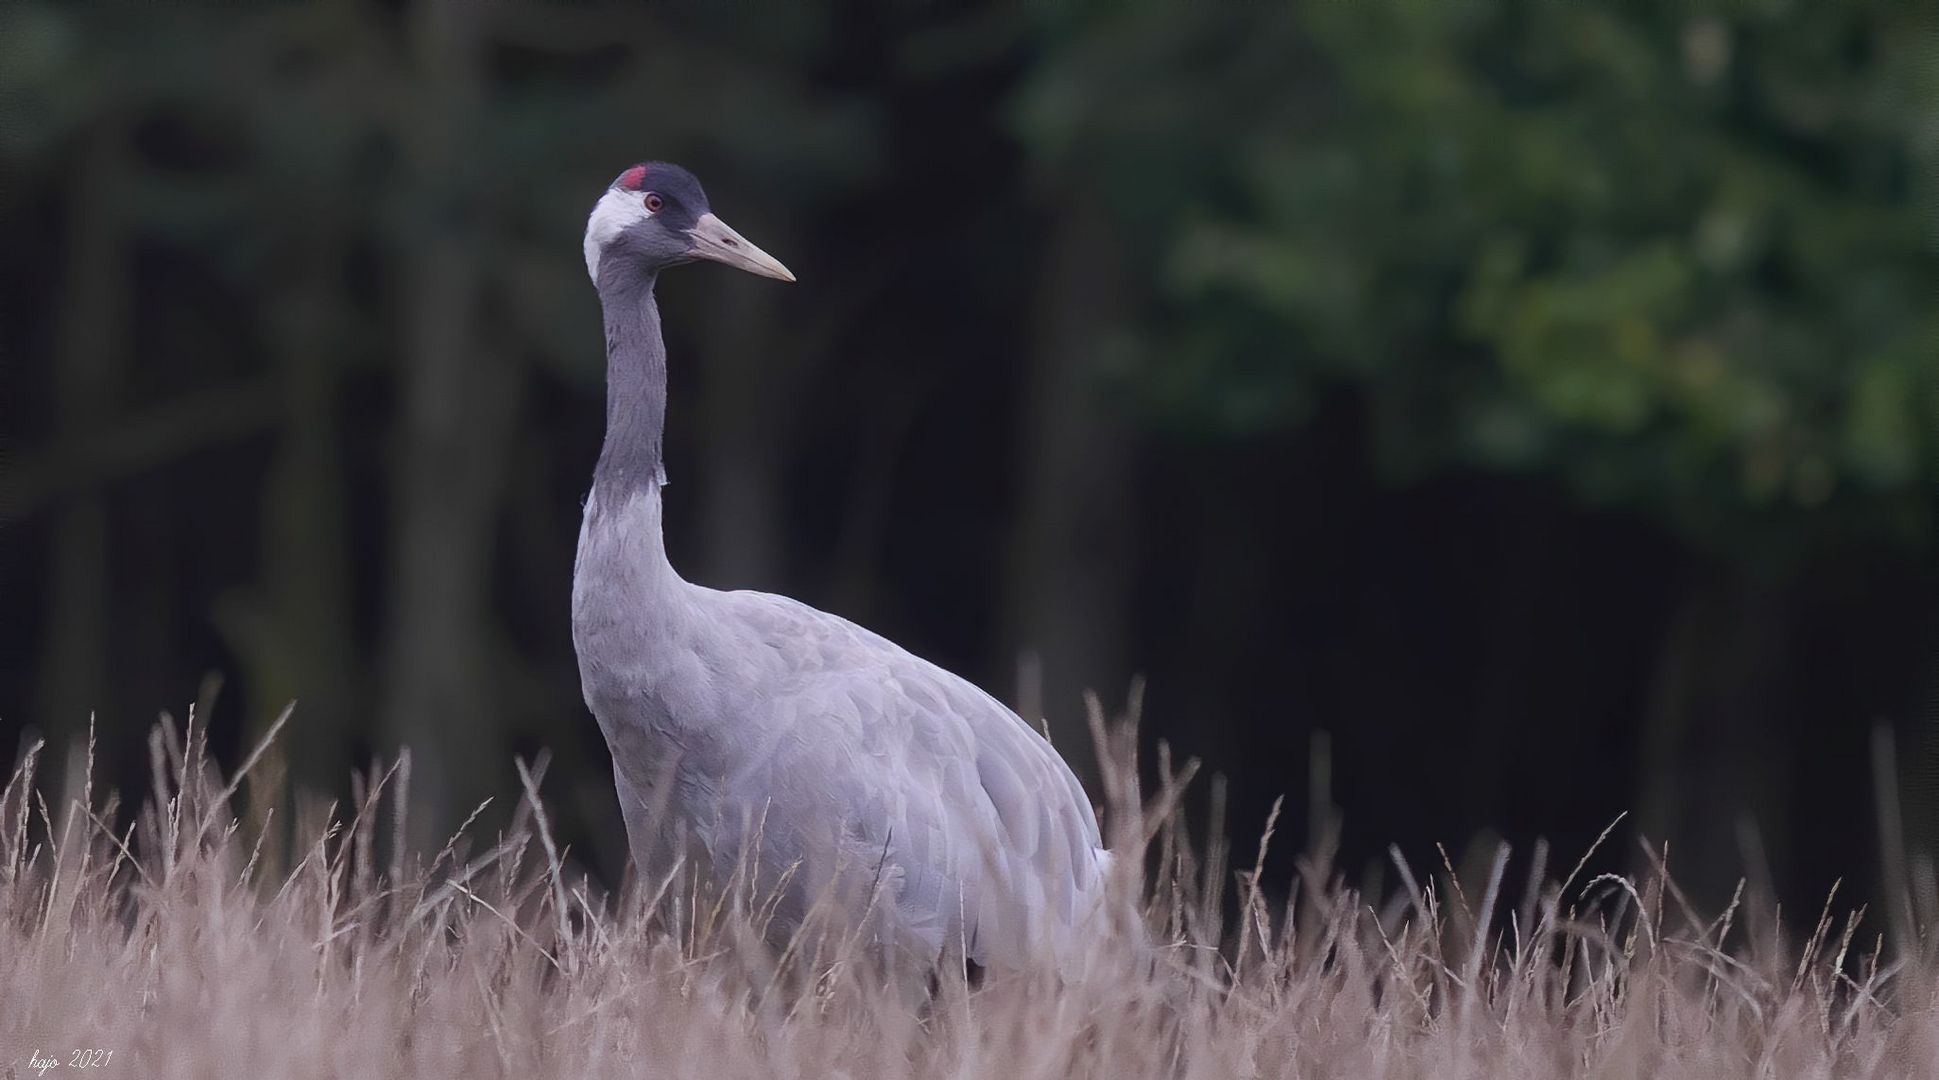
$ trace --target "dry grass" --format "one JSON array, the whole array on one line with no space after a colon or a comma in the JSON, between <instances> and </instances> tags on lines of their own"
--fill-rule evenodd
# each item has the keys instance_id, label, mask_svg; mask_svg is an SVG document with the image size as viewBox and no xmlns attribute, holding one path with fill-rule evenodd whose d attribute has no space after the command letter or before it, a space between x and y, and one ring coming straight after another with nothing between
<instances>
[{"instance_id":1,"label":"dry grass","mask_svg":"<svg viewBox=\"0 0 1939 1080\"><path fill-rule=\"evenodd\" d=\"M276 867L231 809L238 785L217 776L192 729L184 740L165 722L153 738L154 791L132 830L116 835L113 804L82 796L51 808L38 796L32 755L12 775L0 821L0 1076L32 1076L34 1056L61 1062L51 1074L138 1077L871 1077L875 1076L1108 1077L1918 1077L1939 1075L1939 1009L1925 963L1893 964L1877 940L1853 941L1856 920L1826 920L1801 944L1747 931L1734 910L1707 920L1688 910L1664 876L1547 879L1538 853L1526 888L1505 882L1506 849L1463 889L1453 874L1422 874L1395 859L1404 888L1392 897L1362 897L1310 860L1294 904L1269 904L1213 849L1195 856L1173 809L1178 786L1140 793L1121 732L1108 739L1114 845L1145 845L1154 880L1140 881L1132 858L1080 973L993 981L974 991L946 976L933 994L883 980L850 949L775 957L735 903L710 903L683 882L653 883L625 903L600 898L551 845L533 777L510 833L472 854L461 841L428 862L388 857L405 770L391 769L359 785L356 805L298 826L310 843ZM68 1064L75 1048L112 1049L112 1061L91 1071ZM1219 919L1236 881L1237 926Z\"/></svg>"}]
</instances>

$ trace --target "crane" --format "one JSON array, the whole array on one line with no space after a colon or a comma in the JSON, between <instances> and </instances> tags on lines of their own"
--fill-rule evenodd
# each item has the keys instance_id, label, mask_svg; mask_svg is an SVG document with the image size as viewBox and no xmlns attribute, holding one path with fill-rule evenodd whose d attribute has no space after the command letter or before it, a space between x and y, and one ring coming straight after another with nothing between
<instances>
[{"instance_id":1,"label":"crane","mask_svg":"<svg viewBox=\"0 0 1939 1080\"><path fill-rule=\"evenodd\" d=\"M607 351L606 430L584 510L573 576L571 619L584 696L608 743L633 862L649 873L688 861L722 887L738 873L772 895L774 933L794 933L813 912L830 910L888 957L933 963L951 952L990 970L1023 969L1063 954L1094 915L1110 863L1092 806L1070 768L1042 734L974 684L845 619L776 594L704 587L684 580L669 563L662 532L667 366L654 285L668 267L703 259L790 283L794 274L715 216L697 179L684 168L658 161L632 165L611 182L590 213L584 241L585 262L602 305Z\"/></svg>"}]
</instances>

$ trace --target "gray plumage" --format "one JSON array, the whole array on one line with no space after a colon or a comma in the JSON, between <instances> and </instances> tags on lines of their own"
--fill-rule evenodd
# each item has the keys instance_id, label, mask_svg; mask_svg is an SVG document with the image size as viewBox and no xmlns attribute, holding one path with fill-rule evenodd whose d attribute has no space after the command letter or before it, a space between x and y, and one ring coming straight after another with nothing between
<instances>
[{"instance_id":1,"label":"gray plumage","mask_svg":"<svg viewBox=\"0 0 1939 1080\"><path fill-rule=\"evenodd\" d=\"M686 582L669 565L662 538L661 446L666 404L666 360L653 287L662 268L701 257L789 281L793 275L711 215L697 181L675 166L651 163L624 172L597 205L587 227L586 256L604 311L608 360L607 431L581 528L573 585L572 625L585 697L613 752L616 783L635 862L652 871L684 856L720 882L738 867L753 871L758 888L778 889L777 932L790 932L815 904L831 905L842 918L903 955L931 961L954 945L985 966L1020 967L1060 955L1095 908L1108 864L1092 808L1067 765L1042 736L977 686L852 623L784 597L751 591L720 591Z\"/></svg>"}]
</instances>

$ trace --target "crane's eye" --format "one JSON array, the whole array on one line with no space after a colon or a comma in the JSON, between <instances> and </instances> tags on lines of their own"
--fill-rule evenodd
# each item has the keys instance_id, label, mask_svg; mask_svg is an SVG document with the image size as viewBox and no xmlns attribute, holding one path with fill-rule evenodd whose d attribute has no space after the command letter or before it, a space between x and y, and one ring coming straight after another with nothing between
<instances>
[{"instance_id":1,"label":"crane's eye","mask_svg":"<svg viewBox=\"0 0 1939 1080\"><path fill-rule=\"evenodd\" d=\"M657 213L663 208L664 201L661 195L656 192L647 192L644 197L644 206L651 213Z\"/></svg>"}]
</instances>

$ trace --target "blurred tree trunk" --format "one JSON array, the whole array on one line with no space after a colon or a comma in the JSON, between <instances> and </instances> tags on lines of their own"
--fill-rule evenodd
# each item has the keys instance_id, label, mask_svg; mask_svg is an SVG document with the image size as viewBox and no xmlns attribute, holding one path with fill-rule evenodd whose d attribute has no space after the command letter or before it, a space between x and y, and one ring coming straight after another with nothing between
<instances>
[{"instance_id":1,"label":"blurred tree trunk","mask_svg":"<svg viewBox=\"0 0 1939 1080\"><path fill-rule=\"evenodd\" d=\"M1926 588L1924 642L1924 664L1917 683L1916 700L1909 703L1908 722L1900 726L1898 759L1904 794L1903 813L1908 854L1931 865L1939 861L1939 581ZM1917 411L1935 437L1926 445L1927 476L1939 479L1939 378L1928 378ZM1939 521L1939 481L1928 484L1928 520ZM1939 170L1928 170L1929 178Z\"/></svg>"},{"instance_id":2,"label":"blurred tree trunk","mask_svg":"<svg viewBox=\"0 0 1939 1080\"><path fill-rule=\"evenodd\" d=\"M1135 436L1131 424L1104 397L1101 356L1113 333L1125 321L1126 288L1116 270L1109 223L1092 202L1072 198L1051 217L1060 224L1048 252L1024 409L1020 518L1009 594L1010 624L1019 650L1042 680L1038 699L1031 702L1027 686L1019 710L1033 726L1046 717L1053 740L1087 780L1095 780L1095 763L1081 695L1095 689L1111 711L1122 701L1132 675L1129 643L1137 552L1133 475Z\"/></svg>"},{"instance_id":3,"label":"blurred tree trunk","mask_svg":"<svg viewBox=\"0 0 1939 1080\"><path fill-rule=\"evenodd\" d=\"M299 710L257 767L249 788L250 822L259 822L272 805L283 815L287 782L322 791L342 782L352 764L347 755L349 737L359 729L356 659L349 606L350 578L346 546L347 509L339 469L336 417L340 369L333 354L339 324L349 316L338 299L347 221L331 210L341 204L327 200L305 222L300 260L305 276L269 307L272 341L286 344L274 354L282 423L262 502L263 570L260 587L220 600L215 621L244 668L249 692L249 745L255 745L289 702L299 701ZM279 865L272 848L269 865Z\"/></svg>"},{"instance_id":4,"label":"blurred tree trunk","mask_svg":"<svg viewBox=\"0 0 1939 1080\"><path fill-rule=\"evenodd\" d=\"M128 182L124 131L117 115L108 111L88 135L68 188L68 240L64 264L54 381L56 424L55 445L72 449L76 461L95 445L108 423L123 345L115 336L127 326L127 224L122 211L127 199L119 189ZM91 482L74 488L61 498L54 522L46 652L42 663L41 722L56 749L85 734L89 713L107 704L110 595L108 512L104 494Z\"/></svg>"},{"instance_id":5,"label":"blurred tree trunk","mask_svg":"<svg viewBox=\"0 0 1939 1080\"><path fill-rule=\"evenodd\" d=\"M490 660L488 581L503 449L512 416L510 359L484 347L477 325L481 316L478 223L467 211L473 165L462 152L477 115L480 11L449 5L428 5L412 9L412 53L424 69L419 98L403 120L416 199L408 208L423 230L407 240L406 341L397 445L400 482L395 493L385 656L386 684L380 713L387 743L409 745L414 750L414 803L409 840L415 846L437 845L490 787L505 749Z\"/></svg>"},{"instance_id":6,"label":"blurred tree trunk","mask_svg":"<svg viewBox=\"0 0 1939 1080\"><path fill-rule=\"evenodd\" d=\"M1665 634L1651 689L1641 761L1639 832L1654 843L1670 842L1684 887L1703 900L1722 902L1738 879L1748 873L1756 884L1768 874L1767 845L1787 835L1795 744L1788 688L1791 610L1781 587L1725 571L1721 577L1697 584L1678 608ZM1758 851L1742 850L1745 839L1760 837Z\"/></svg>"},{"instance_id":7,"label":"blurred tree trunk","mask_svg":"<svg viewBox=\"0 0 1939 1080\"><path fill-rule=\"evenodd\" d=\"M1930 624L1925 634L1925 662L1918 688L1918 699L1912 703L1908 722L1900 725L1898 761L1903 794L1903 812L1907 850L1900 854L1939 863L1939 595L1928 606Z\"/></svg>"},{"instance_id":8,"label":"blurred tree trunk","mask_svg":"<svg viewBox=\"0 0 1939 1080\"><path fill-rule=\"evenodd\" d=\"M780 322L781 291L768 281L728 281L704 291L704 354L689 358L700 374L697 478L701 545L699 569L702 581L722 587L783 590L802 568L792 564L784 527L789 515L789 460L804 432L799 418L805 378L830 364L829 351L841 330L863 314L890 275L881 269L850 268L845 275L819 287L818 313L805 325ZM830 585L822 586L838 610L866 618L884 519L878 511L907 425L900 422L931 376L907 366L877 385L864 410L842 420L875 436L863 441L877 452L859 454L860 475L843 478L850 494ZM785 234L774 238L775 250L794 249Z\"/></svg>"},{"instance_id":9,"label":"blurred tree trunk","mask_svg":"<svg viewBox=\"0 0 1939 1080\"><path fill-rule=\"evenodd\" d=\"M770 282L734 282L705 291L705 355L687 358L700 370L698 461L692 475L699 479L700 580L725 588L781 589L786 584L781 519L785 512L783 455L787 446L799 366L796 352L778 347L774 331L777 300Z\"/></svg>"},{"instance_id":10,"label":"blurred tree trunk","mask_svg":"<svg viewBox=\"0 0 1939 1080\"><path fill-rule=\"evenodd\" d=\"M1191 753L1203 757L1216 770L1237 773L1247 764L1252 733L1221 715L1232 699L1231 687L1244 684L1246 669L1257 662L1257 640L1234 641L1234 627L1255 602L1261 582L1269 579L1277 552L1262 542L1246 474L1233 475L1243 455L1227 452L1208 456L1219 476L1210 477L1190 494L1169 497L1175 511L1190 516L1189 563L1170 567L1170 572L1188 577L1187 599L1177 616L1183 629L1175 662L1185 684L1164 687L1167 698L1185 703L1177 716L1166 716L1163 722L1174 730L1191 730ZM1300 759L1289 758L1268 767L1285 769L1284 777L1269 784L1274 792L1298 792L1306 787L1305 765Z\"/></svg>"},{"instance_id":11,"label":"blurred tree trunk","mask_svg":"<svg viewBox=\"0 0 1939 1080\"><path fill-rule=\"evenodd\" d=\"M1497 538L1491 587L1482 597L1486 612L1472 736L1468 741L1463 777L1465 807L1475 822L1501 822L1508 808L1505 785L1509 763L1516 755L1516 742L1540 735L1530 693L1531 672L1542 656L1538 644L1545 629L1541 608L1542 596L1550 586L1558 524L1557 506L1545 497L1525 501L1512 498L1496 505L1494 515L1506 534Z\"/></svg>"}]
</instances>

